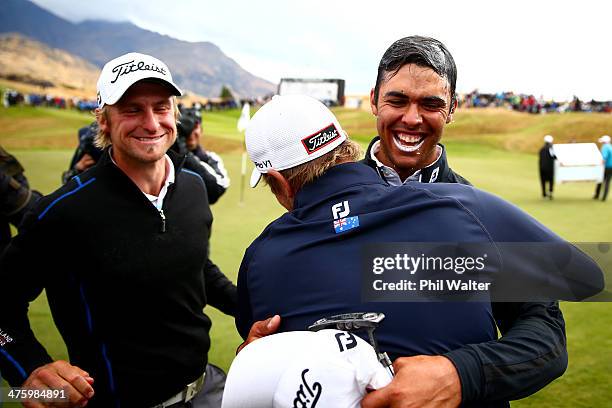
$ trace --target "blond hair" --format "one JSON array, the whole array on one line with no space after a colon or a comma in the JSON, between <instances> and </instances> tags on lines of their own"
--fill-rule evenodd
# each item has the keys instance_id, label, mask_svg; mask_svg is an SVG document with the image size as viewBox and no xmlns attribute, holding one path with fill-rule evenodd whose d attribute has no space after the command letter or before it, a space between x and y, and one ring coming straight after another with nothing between
<instances>
[{"instance_id":1,"label":"blond hair","mask_svg":"<svg viewBox=\"0 0 612 408\"><path fill-rule=\"evenodd\" d=\"M358 160L361 154L361 149L359 145L351 140L347 139L336 148L320 157L308 162L289 169L279 171L287 181L294 192L298 191L305 185L313 181L322 175L330 168L338 164L345 162L353 162ZM270 187L273 193L278 192L278 187L274 179L267 174L263 174L263 179Z\"/></svg>"},{"instance_id":2,"label":"blond hair","mask_svg":"<svg viewBox=\"0 0 612 408\"><path fill-rule=\"evenodd\" d=\"M104 149L112 144L110 134L103 131L99 125L98 127L98 131L94 140L94 145L100 149ZM98 124L100 123L100 119L102 116L110 127L110 117L107 109L109 105L105 105L101 108L97 108L94 112ZM180 116L180 112L178 106L176 102L176 97L172 96L174 111L175 118L178 122Z\"/></svg>"}]
</instances>

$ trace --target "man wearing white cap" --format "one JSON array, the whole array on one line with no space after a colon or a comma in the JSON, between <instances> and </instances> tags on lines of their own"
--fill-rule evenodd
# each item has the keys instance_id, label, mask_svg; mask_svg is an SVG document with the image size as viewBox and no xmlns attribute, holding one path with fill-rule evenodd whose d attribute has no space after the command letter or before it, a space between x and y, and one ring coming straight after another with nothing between
<instances>
[{"instance_id":1,"label":"man wearing white cap","mask_svg":"<svg viewBox=\"0 0 612 408\"><path fill-rule=\"evenodd\" d=\"M604 135L598 140L601 145L601 152L604 165L604 177L603 182L597 184L595 194L593 198L598 199L600 194L602 183L604 186L604 188L601 200L606 201L608 195L610 182L612 178L612 147L610 144L611 140L610 136Z\"/></svg>"},{"instance_id":2,"label":"man wearing white cap","mask_svg":"<svg viewBox=\"0 0 612 408\"><path fill-rule=\"evenodd\" d=\"M360 312L379 312L387 316L377 329L378 344L393 360L396 375L390 385L367 395L362 404L368 408L390 406L437 406L507 407L509 398L520 392L524 396L548 384L541 377L542 369L556 378L566 369L567 355L562 345L556 346L554 359L541 355L546 349L544 342L529 343L517 335L498 343L491 302L363 302L360 272L364 245L374 243L407 242L558 242L574 256L584 260L584 255L523 212L504 201L466 185L439 183L412 183L391 187L370 167L356 162L359 148L348 138L335 117L323 104L305 95L275 96L254 115L246 131L246 147L255 167L251 180L251 187L264 178L279 203L289 211L270 224L246 251L239 272L236 326L244 339L253 323L277 314L281 316L280 332L302 330L319 319L338 314ZM542 338L547 338L560 328L554 319L537 328ZM540 304L522 306L528 314L538 315ZM583 270L595 270L588 260ZM276 368L263 366L262 375ZM508 323L501 321L501 331L507 330ZM482 389L486 380L491 390ZM268 396L275 391L260 390ZM294 356L301 355L298 346Z\"/></svg>"},{"instance_id":3,"label":"man wearing white cap","mask_svg":"<svg viewBox=\"0 0 612 408\"><path fill-rule=\"evenodd\" d=\"M64 390L63 406L113 407L200 407L219 406L223 383L223 372L207 364L210 322L202 309L208 303L233 316L236 305L236 288L208 258L208 241L212 219L203 180L196 174L182 168L183 158L167 150L176 140L176 95L181 95L165 63L149 55L129 53L110 61L103 67L97 86L99 107L96 112L99 128L96 143L105 150L97 164L40 201L0 260L0 326L11 338L0 350L0 370L12 386ZM55 323L67 346L70 362L53 360L30 331L27 315L28 303L37 297L45 289ZM48 405L30 400L25 406L34 408Z\"/></svg>"},{"instance_id":4,"label":"man wearing white cap","mask_svg":"<svg viewBox=\"0 0 612 408\"><path fill-rule=\"evenodd\" d=\"M544 144L539 153L539 169L542 193L543 198L553 199L554 169L554 162L556 158L553 148L553 137L547 134L544 138ZM548 193L547 195L546 188L547 183L548 185Z\"/></svg>"}]
</instances>

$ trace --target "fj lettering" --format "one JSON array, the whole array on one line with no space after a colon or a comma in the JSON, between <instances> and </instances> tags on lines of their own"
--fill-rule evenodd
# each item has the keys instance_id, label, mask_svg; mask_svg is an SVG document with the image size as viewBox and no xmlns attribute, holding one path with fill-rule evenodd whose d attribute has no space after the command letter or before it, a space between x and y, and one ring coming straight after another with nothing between
<instances>
[{"instance_id":1,"label":"fj lettering","mask_svg":"<svg viewBox=\"0 0 612 408\"><path fill-rule=\"evenodd\" d=\"M346 332L336 333L335 337L339 347L340 352L351 349L357 346L357 341L354 335L350 333Z\"/></svg>"},{"instance_id":2,"label":"fj lettering","mask_svg":"<svg viewBox=\"0 0 612 408\"><path fill-rule=\"evenodd\" d=\"M335 204L332 207L332 211L333 219L337 219L346 217L350 212L349 203L345 199L345 201Z\"/></svg>"}]
</instances>

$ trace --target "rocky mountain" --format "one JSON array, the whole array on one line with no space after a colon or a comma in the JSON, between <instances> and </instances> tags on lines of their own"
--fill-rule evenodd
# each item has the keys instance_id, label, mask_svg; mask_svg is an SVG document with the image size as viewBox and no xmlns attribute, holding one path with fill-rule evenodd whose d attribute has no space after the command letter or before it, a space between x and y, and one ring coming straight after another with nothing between
<instances>
[{"instance_id":1,"label":"rocky mountain","mask_svg":"<svg viewBox=\"0 0 612 408\"><path fill-rule=\"evenodd\" d=\"M20 35L8 33L10 34L0 34L0 76L4 78L51 88L60 88L78 90L83 95L95 96L95 86L100 69L91 63L62 50L54 48Z\"/></svg>"},{"instance_id":2,"label":"rocky mountain","mask_svg":"<svg viewBox=\"0 0 612 408\"><path fill-rule=\"evenodd\" d=\"M153 55L165 61L171 70L177 84L185 90L212 97L218 96L223 85L229 86L237 95L245 97L262 96L276 91L276 85L253 75L245 70L232 59L225 55L219 47L209 42L186 42L140 28L129 22L118 23L102 21L87 21L75 23L65 20L26 0L1 0L0 11L0 33L16 32L41 42L53 48L62 49L91 63L100 68L107 61L124 53L135 51Z\"/></svg>"}]
</instances>

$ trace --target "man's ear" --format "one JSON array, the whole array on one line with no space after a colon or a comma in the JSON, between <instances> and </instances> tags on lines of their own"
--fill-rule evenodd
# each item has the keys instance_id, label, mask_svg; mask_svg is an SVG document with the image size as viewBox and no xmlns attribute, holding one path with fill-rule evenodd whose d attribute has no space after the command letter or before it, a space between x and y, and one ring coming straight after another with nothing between
<instances>
[{"instance_id":1,"label":"man's ear","mask_svg":"<svg viewBox=\"0 0 612 408\"><path fill-rule=\"evenodd\" d=\"M453 120L453 116L457 108L458 104L458 103L457 99L455 99L450 109L449 115L447 116L446 120L446 124L448 124L452 122Z\"/></svg>"},{"instance_id":2,"label":"man's ear","mask_svg":"<svg viewBox=\"0 0 612 408\"><path fill-rule=\"evenodd\" d=\"M374 88L372 88L370 94L370 104L372 113L376 116L378 115L378 110L376 104L374 100L375 95L374 92L375 92Z\"/></svg>"},{"instance_id":3,"label":"man's ear","mask_svg":"<svg viewBox=\"0 0 612 408\"><path fill-rule=\"evenodd\" d=\"M99 128L102 132L107 133L110 131L107 118L105 114L103 114L99 109L97 110L96 111L96 119L98 123Z\"/></svg>"},{"instance_id":4,"label":"man's ear","mask_svg":"<svg viewBox=\"0 0 612 408\"><path fill-rule=\"evenodd\" d=\"M268 170L267 175L272 179L270 185L271 185L271 189L275 196L278 202L289 211L293 210L293 206L295 195L295 193L286 178L282 174L275 170Z\"/></svg>"}]
</instances>

